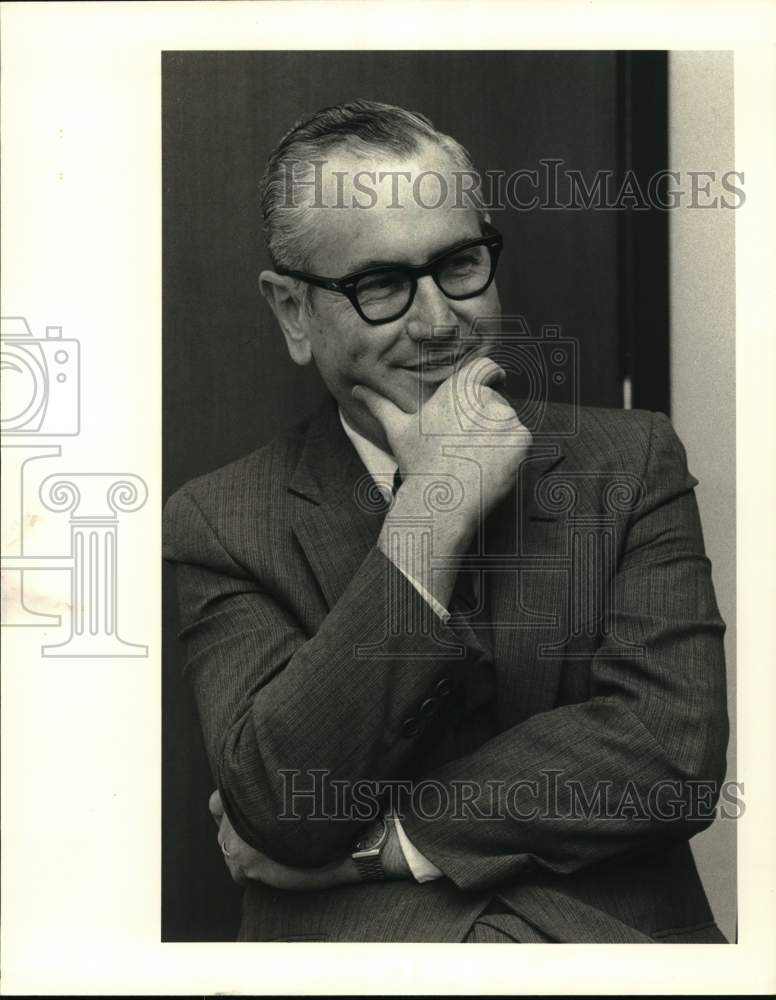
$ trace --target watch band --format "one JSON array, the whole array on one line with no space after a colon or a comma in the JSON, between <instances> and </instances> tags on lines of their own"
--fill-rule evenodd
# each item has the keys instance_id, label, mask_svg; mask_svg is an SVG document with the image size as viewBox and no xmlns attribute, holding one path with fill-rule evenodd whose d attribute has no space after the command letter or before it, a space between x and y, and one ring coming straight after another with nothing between
<instances>
[{"instance_id":1,"label":"watch band","mask_svg":"<svg viewBox=\"0 0 776 1000\"><path fill-rule=\"evenodd\" d=\"M372 881L385 880L385 873L380 853L372 857L358 857L354 858L358 872L362 880L367 881Z\"/></svg>"},{"instance_id":2,"label":"watch band","mask_svg":"<svg viewBox=\"0 0 776 1000\"><path fill-rule=\"evenodd\" d=\"M356 843L351 856L362 881L372 881L385 880L386 876L382 861L382 851L388 839L388 826L385 818L380 818L373 825L366 834L362 835Z\"/></svg>"}]
</instances>

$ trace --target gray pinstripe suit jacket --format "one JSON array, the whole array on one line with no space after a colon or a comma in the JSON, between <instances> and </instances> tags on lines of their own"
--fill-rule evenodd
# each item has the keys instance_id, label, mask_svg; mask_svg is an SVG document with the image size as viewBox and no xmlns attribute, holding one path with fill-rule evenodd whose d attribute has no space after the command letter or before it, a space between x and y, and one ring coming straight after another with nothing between
<instances>
[{"instance_id":1,"label":"gray pinstripe suit jacket","mask_svg":"<svg viewBox=\"0 0 776 1000\"><path fill-rule=\"evenodd\" d=\"M245 891L241 940L461 941L475 918L493 897L555 941L720 941L687 841L712 821L696 804L714 802L723 777L728 732L722 639L724 627L717 608L685 451L663 414L581 409L576 434L560 438L569 411L550 405L514 492L485 522L478 552L489 559L479 616L424 631L416 625L429 610L415 590L374 545L385 513L354 502L354 485L366 474L329 401L315 417L258 451L180 488L165 507L165 556L177 565L181 634L211 766L233 826L243 838L279 861L308 868L346 853L365 819L315 819L315 810L333 814L335 781L411 779L418 783L412 808L402 810L409 838L447 877L434 882L373 883L311 893L282 892L255 883ZM327 772L315 795L296 799L298 819L282 821L293 771L297 789L312 786L311 768ZM698 782L712 782L711 796L697 794ZM493 810L503 789L501 815Z\"/></svg>"}]
</instances>

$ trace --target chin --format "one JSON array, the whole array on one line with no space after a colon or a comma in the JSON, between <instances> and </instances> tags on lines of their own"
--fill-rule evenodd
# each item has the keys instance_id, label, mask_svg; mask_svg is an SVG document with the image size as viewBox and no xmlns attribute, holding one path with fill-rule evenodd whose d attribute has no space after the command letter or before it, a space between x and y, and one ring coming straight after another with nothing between
<instances>
[{"instance_id":1,"label":"chin","mask_svg":"<svg viewBox=\"0 0 776 1000\"><path fill-rule=\"evenodd\" d=\"M420 404L425 403L433 394L438 386L426 383L415 373L402 368L397 370L393 383L394 387L393 397L402 408L411 412L415 412Z\"/></svg>"}]
</instances>

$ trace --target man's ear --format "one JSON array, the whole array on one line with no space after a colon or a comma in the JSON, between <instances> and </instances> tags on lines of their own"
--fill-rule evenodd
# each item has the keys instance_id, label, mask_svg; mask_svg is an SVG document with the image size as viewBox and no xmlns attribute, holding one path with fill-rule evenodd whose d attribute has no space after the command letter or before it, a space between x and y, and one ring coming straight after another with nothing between
<instances>
[{"instance_id":1,"label":"man's ear","mask_svg":"<svg viewBox=\"0 0 776 1000\"><path fill-rule=\"evenodd\" d=\"M308 332L310 322L295 280L270 270L261 271L259 278L260 290L275 314L284 336L290 356L295 363L303 366L309 364L312 358L312 352Z\"/></svg>"}]
</instances>

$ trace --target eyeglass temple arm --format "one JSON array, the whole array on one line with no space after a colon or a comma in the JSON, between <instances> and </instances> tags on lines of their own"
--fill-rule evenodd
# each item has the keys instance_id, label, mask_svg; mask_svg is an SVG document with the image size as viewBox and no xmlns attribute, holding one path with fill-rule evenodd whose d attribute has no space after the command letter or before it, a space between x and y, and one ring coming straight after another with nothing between
<instances>
[{"instance_id":1,"label":"eyeglass temple arm","mask_svg":"<svg viewBox=\"0 0 776 1000\"><path fill-rule=\"evenodd\" d=\"M342 282L336 279L332 279L314 275L304 272L287 269L279 269L278 273L282 275L289 276L321 288L338 291L342 291Z\"/></svg>"}]
</instances>

